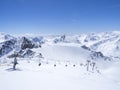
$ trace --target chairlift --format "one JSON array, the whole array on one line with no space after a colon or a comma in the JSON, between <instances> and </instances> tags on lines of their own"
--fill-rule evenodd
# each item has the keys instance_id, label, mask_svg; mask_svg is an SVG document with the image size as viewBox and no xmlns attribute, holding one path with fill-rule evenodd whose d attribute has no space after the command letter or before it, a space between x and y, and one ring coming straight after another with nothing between
<instances>
[{"instance_id":1,"label":"chairlift","mask_svg":"<svg viewBox=\"0 0 120 90\"><path fill-rule=\"evenodd\" d=\"M75 67L75 64L72 66Z\"/></svg>"},{"instance_id":2,"label":"chairlift","mask_svg":"<svg viewBox=\"0 0 120 90\"><path fill-rule=\"evenodd\" d=\"M56 64L54 64L54 67L56 67Z\"/></svg>"}]
</instances>

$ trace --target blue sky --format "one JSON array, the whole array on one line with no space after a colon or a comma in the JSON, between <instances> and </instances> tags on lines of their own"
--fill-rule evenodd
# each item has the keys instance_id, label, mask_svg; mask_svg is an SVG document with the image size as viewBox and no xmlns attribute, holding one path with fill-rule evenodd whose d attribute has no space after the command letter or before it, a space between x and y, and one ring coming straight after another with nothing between
<instances>
[{"instance_id":1,"label":"blue sky","mask_svg":"<svg viewBox=\"0 0 120 90\"><path fill-rule=\"evenodd\" d=\"M81 33L96 32L109 31L116 30L120 30L120 0L0 0L0 32L11 33L36 33Z\"/></svg>"}]
</instances>

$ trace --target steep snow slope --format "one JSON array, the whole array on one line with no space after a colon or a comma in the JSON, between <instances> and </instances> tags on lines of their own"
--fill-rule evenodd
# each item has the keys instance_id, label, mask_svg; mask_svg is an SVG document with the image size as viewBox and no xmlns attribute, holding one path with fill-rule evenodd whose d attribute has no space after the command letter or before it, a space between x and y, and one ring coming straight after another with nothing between
<instances>
[{"instance_id":1,"label":"steep snow slope","mask_svg":"<svg viewBox=\"0 0 120 90\"><path fill-rule=\"evenodd\" d=\"M91 44L87 44L86 42L85 46L86 45L92 49L93 50L102 52L104 55L108 56L119 57L120 53L119 55L120 51L119 47L120 39L120 32L111 32L107 33L101 33L98 35L96 35L100 37L99 40L97 40L93 42L89 41L91 42L87 42Z\"/></svg>"},{"instance_id":2,"label":"steep snow slope","mask_svg":"<svg viewBox=\"0 0 120 90\"><path fill-rule=\"evenodd\" d=\"M119 58L120 54L120 46L119 48L120 44L118 43L120 43L119 39L118 39L111 41L107 41L107 42L102 44L98 46L96 50L98 51L102 51L104 55L117 57L118 56Z\"/></svg>"}]
</instances>

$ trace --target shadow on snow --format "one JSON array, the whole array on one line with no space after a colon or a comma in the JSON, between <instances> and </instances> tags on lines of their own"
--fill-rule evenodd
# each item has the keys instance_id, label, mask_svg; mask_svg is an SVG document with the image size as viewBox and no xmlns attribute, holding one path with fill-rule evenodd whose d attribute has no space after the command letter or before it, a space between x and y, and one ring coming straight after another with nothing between
<instances>
[{"instance_id":1,"label":"shadow on snow","mask_svg":"<svg viewBox=\"0 0 120 90\"><path fill-rule=\"evenodd\" d=\"M9 68L5 70L9 72L14 71L22 71L22 70L18 68L14 69L13 68Z\"/></svg>"}]
</instances>

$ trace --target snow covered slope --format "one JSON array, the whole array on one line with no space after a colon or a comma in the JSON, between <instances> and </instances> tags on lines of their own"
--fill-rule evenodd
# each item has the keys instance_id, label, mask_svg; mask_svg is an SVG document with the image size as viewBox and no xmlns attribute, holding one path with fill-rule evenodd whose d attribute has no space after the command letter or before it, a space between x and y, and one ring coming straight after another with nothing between
<instances>
[{"instance_id":1,"label":"snow covered slope","mask_svg":"<svg viewBox=\"0 0 120 90\"><path fill-rule=\"evenodd\" d=\"M0 33L0 43L8 40L14 39L14 37L8 34Z\"/></svg>"},{"instance_id":2,"label":"snow covered slope","mask_svg":"<svg viewBox=\"0 0 120 90\"><path fill-rule=\"evenodd\" d=\"M57 65L55 68L52 63L47 64L43 64L40 66L36 65L39 64L31 60L29 63L25 61L19 61L19 64L16 71L12 71L11 66L4 66L0 67L0 79L1 87L0 85L1 90L39 90L60 90L82 90L119 90L120 88L120 81L119 77L120 73L116 73L115 69L112 67L109 69L104 69L101 74L100 74L96 72L92 73L85 70L87 69L83 66L78 66L74 67L71 65L70 65L67 67L64 66L64 63L58 64Z\"/></svg>"},{"instance_id":3,"label":"snow covered slope","mask_svg":"<svg viewBox=\"0 0 120 90\"><path fill-rule=\"evenodd\" d=\"M47 45L50 45L51 47L55 45L60 45L60 49L62 45L63 46L70 46L67 48L71 49L70 47L72 46L77 48L81 46L85 46L89 48L91 51L100 52L105 56L110 57L114 59L118 59L119 61L120 55L120 32L118 31L115 31L111 32L95 33L86 34L72 35L42 35L34 35L28 34L30 35L14 36L6 34L0 33L0 57L5 56L3 57L7 57L12 51L16 51L19 52L19 51L24 49L24 50L28 48L31 49L36 48L40 48L42 44L43 47ZM77 54L77 51L76 52Z\"/></svg>"},{"instance_id":4,"label":"snow covered slope","mask_svg":"<svg viewBox=\"0 0 120 90\"><path fill-rule=\"evenodd\" d=\"M1 87L0 85L0 90L41 90L39 89L46 90L100 90L120 90L120 77L119 79L120 74L119 69L120 71L120 32L118 31L112 31L114 32L93 33L89 34L71 35L65 35L67 34L61 35L30 35L14 36L0 33L0 81ZM18 63L16 70L12 70L12 65L13 59L15 55L15 51L17 54ZM42 55L41 57L38 55Z\"/></svg>"}]
</instances>

